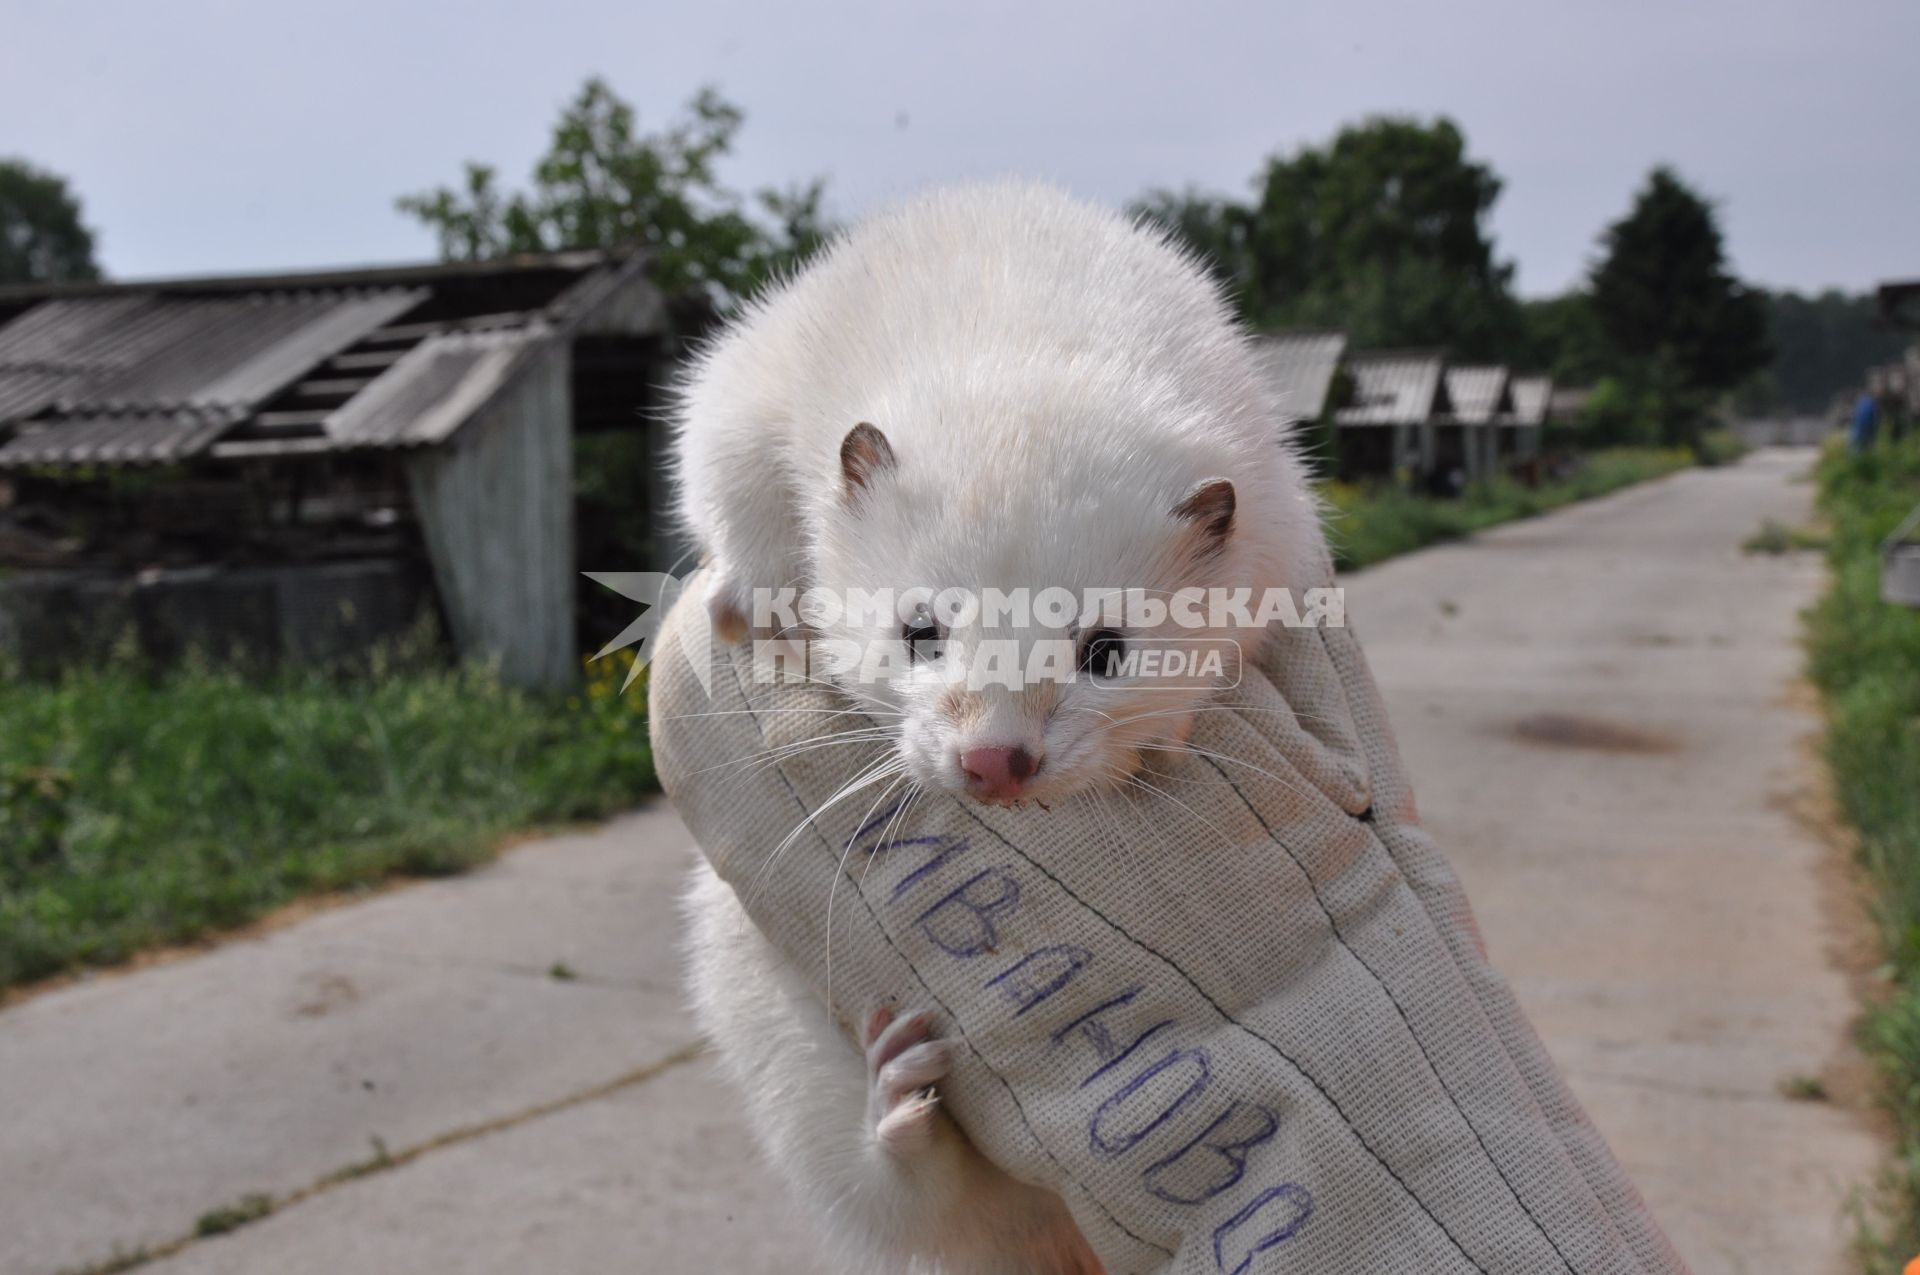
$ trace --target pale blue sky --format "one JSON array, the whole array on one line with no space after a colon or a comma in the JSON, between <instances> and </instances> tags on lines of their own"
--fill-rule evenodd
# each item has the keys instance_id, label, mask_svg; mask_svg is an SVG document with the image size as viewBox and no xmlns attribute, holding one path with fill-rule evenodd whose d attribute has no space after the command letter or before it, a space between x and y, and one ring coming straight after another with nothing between
<instances>
[{"instance_id":1,"label":"pale blue sky","mask_svg":"<svg viewBox=\"0 0 1920 1275\"><path fill-rule=\"evenodd\" d=\"M1766 285L1864 287L1883 277L1920 274L1920 4L1912 0L1472 0L1278 0L1274 3L858 0L813 4L309 0L300 6L259 0L0 0L0 155L20 155L70 175L84 200L108 270L121 277L342 264L431 256L432 238L392 209L394 195L457 177L461 160L485 157L517 181L540 148L558 106L588 73L603 73L655 123L709 82L747 109L747 125L726 176L743 188L824 172L836 214L942 179L1009 172L1050 177L1092 198L1119 204L1152 184L1191 184L1240 194L1265 154L1329 136L1341 122L1374 112L1450 113L1507 182L1493 226L1528 295L1558 290L1578 276L1601 224L1619 214L1649 165L1666 160L1722 204L1736 267Z\"/></svg>"}]
</instances>

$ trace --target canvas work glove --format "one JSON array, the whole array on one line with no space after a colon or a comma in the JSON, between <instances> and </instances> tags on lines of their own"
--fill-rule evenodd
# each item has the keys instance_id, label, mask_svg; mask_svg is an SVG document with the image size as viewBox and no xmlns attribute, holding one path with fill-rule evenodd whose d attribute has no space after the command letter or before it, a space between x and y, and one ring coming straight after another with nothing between
<instances>
[{"instance_id":1,"label":"canvas work glove","mask_svg":"<svg viewBox=\"0 0 1920 1275\"><path fill-rule=\"evenodd\" d=\"M650 675L656 763L665 788L720 876L845 1024L878 1003L931 1007L960 1048L943 1093L950 1113L982 1152L1012 1175L1057 1190L1110 1273L1310 1272L1331 1275L1673 1275L1686 1269L1555 1069L1503 980L1488 965L1457 877L1424 832L1362 650L1346 628L1285 628L1219 708L1199 713L1190 755L1150 768L1139 787L1076 796L1049 809L991 807L933 792L899 807L900 787L855 784L889 753L886 743L829 743L830 734L870 723L830 686L756 683L747 647L708 641L683 604L661 631Z\"/></svg>"}]
</instances>

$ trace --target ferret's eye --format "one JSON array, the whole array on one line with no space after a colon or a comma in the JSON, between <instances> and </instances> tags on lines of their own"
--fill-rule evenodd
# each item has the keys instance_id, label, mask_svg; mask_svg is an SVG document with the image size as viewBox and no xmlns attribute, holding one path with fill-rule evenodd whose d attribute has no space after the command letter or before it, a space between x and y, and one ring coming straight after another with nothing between
<instances>
[{"instance_id":1,"label":"ferret's eye","mask_svg":"<svg viewBox=\"0 0 1920 1275\"><path fill-rule=\"evenodd\" d=\"M1078 667L1080 671L1096 678L1115 676L1126 654L1126 640L1121 634L1109 629L1091 631L1082 642Z\"/></svg>"},{"instance_id":2,"label":"ferret's eye","mask_svg":"<svg viewBox=\"0 0 1920 1275\"><path fill-rule=\"evenodd\" d=\"M928 617L917 614L914 618L903 623L901 632L902 640L907 644L909 663L931 662L940 656L939 644L944 636L941 628Z\"/></svg>"}]
</instances>

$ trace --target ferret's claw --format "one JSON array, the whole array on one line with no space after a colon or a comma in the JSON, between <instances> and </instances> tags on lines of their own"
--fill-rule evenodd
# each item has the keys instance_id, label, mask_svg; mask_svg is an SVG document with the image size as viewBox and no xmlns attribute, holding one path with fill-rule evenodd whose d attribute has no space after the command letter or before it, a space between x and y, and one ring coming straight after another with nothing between
<instances>
[{"instance_id":1,"label":"ferret's claw","mask_svg":"<svg viewBox=\"0 0 1920 1275\"><path fill-rule=\"evenodd\" d=\"M920 1010L896 1018L890 1009L880 1008L869 1015L862 1032L869 1073L869 1111L876 1137L883 1148L895 1154L907 1154L922 1148L933 1138L938 1114L938 1098L932 1088L950 1072L953 1043L932 1038L932 1014Z\"/></svg>"}]
</instances>

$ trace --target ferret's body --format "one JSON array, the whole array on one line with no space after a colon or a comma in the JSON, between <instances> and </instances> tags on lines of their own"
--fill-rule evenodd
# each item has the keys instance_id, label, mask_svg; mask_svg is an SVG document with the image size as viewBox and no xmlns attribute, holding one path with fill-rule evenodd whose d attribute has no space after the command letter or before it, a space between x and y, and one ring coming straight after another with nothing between
<instances>
[{"instance_id":1,"label":"ferret's body","mask_svg":"<svg viewBox=\"0 0 1920 1275\"><path fill-rule=\"evenodd\" d=\"M799 277L754 307L698 364L683 400L680 447L683 514L708 555L709 602L724 633L748 630L755 588L1088 590L1280 589L1317 582L1325 568L1316 507L1241 332L1205 272L1154 234L1046 188L1012 184L943 190L862 223ZM1098 1269L1057 1196L1010 1179L975 1152L927 1093L945 1071L946 1048L923 1017L875 1015L857 1043L834 1030L820 1002L746 918L732 892L702 867L689 894L692 991L701 1022L718 1045L764 1147L824 1226L846 1271L1082 1272ZM1221 679L1149 686L1084 677L1066 684L958 687L938 671L955 654L926 659L853 693L872 708L896 746L900 774L925 788L994 801L1044 800L1127 780L1152 754L1174 749ZM1031 623L839 620L828 635L867 645L906 645L933 631L956 651L1000 637L1023 647L1046 639ZM1207 635L1104 618L1074 624L1066 640L1101 650ZM1260 634L1230 634L1243 648Z\"/></svg>"}]
</instances>

